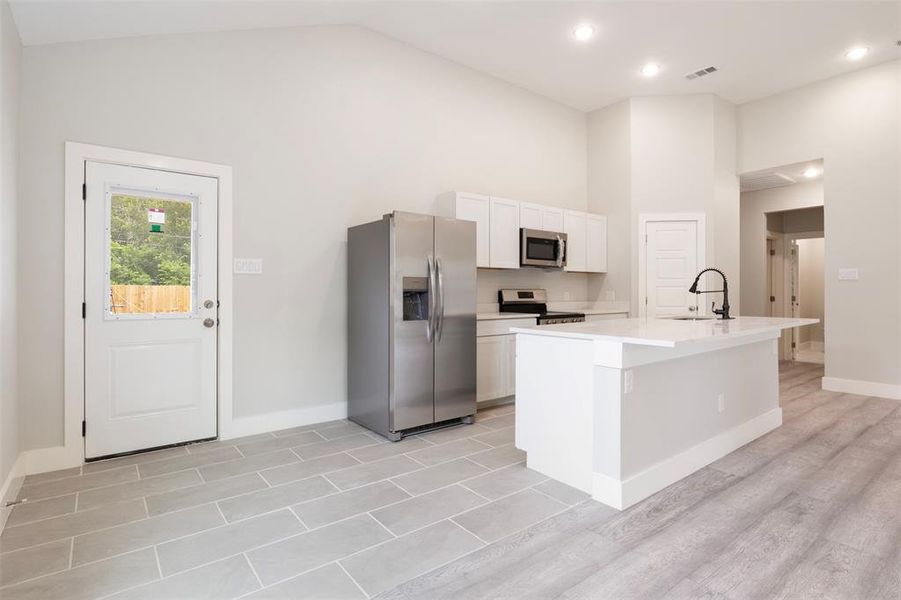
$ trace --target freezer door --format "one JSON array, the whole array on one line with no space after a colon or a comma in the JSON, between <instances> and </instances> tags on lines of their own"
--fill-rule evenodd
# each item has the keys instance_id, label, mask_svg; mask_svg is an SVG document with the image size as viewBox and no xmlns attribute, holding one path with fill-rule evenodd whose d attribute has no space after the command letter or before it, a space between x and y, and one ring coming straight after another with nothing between
<instances>
[{"instance_id":1,"label":"freezer door","mask_svg":"<svg viewBox=\"0 0 901 600\"><path fill-rule=\"evenodd\" d=\"M438 286L435 340L435 422L442 421L474 414L476 410L476 226L473 222L435 217L435 250Z\"/></svg>"},{"instance_id":2,"label":"freezer door","mask_svg":"<svg viewBox=\"0 0 901 600\"><path fill-rule=\"evenodd\" d=\"M391 431L396 431L434 423L434 353L432 341L435 275L430 263L434 265L434 217L396 212L392 215L392 308L392 382L393 388L390 425Z\"/></svg>"}]
</instances>

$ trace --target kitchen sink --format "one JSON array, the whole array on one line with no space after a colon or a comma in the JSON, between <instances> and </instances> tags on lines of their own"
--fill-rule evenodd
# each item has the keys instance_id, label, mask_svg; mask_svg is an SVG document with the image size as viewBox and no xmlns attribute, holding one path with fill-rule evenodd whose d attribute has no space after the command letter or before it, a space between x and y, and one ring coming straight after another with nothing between
<instances>
[{"instance_id":1,"label":"kitchen sink","mask_svg":"<svg viewBox=\"0 0 901 600\"><path fill-rule=\"evenodd\" d=\"M686 316L681 316L669 317L673 320L698 321L710 320L714 320L716 318L712 316L691 315Z\"/></svg>"}]
</instances>

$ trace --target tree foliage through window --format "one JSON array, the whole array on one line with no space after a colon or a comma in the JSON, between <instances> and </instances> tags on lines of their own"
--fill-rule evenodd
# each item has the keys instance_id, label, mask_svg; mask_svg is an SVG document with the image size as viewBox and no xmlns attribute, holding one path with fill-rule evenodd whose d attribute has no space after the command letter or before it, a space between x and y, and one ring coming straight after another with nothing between
<instances>
[{"instance_id":1,"label":"tree foliage through window","mask_svg":"<svg viewBox=\"0 0 901 600\"><path fill-rule=\"evenodd\" d=\"M110 280L112 285L191 285L191 253L192 203L184 201L163 200L126 195L113 195L111 210L111 265ZM160 233L151 233L147 210L152 208L165 210L165 222Z\"/></svg>"}]
</instances>

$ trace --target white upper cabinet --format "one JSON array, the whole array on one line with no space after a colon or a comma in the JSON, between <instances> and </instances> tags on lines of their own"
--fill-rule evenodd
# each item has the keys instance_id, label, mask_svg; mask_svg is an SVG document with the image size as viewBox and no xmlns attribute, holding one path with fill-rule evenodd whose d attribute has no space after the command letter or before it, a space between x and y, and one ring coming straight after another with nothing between
<instances>
[{"instance_id":1,"label":"white upper cabinet","mask_svg":"<svg viewBox=\"0 0 901 600\"><path fill-rule=\"evenodd\" d=\"M504 268L515 269L519 268L520 202L496 197L490 197L489 240L489 266L493 268Z\"/></svg>"},{"instance_id":2,"label":"white upper cabinet","mask_svg":"<svg viewBox=\"0 0 901 600\"><path fill-rule=\"evenodd\" d=\"M561 209L536 204L520 202L520 227L524 228L556 232L561 232L563 228L563 210Z\"/></svg>"},{"instance_id":3,"label":"white upper cabinet","mask_svg":"<svg viewBox=\"0 0 901 600\"><path fill-rule=\"evenodd\" d=\"M563 232L567 234L566 257L567 262L565 270L586 272L587 264L587 213L575 211L565 211L563 221Z\"/></svg>"},{"instance_id":4,"label":"white upper cabinet","mask_svg":"<svg viewBox=\"0 0 901 600\"><path fill-rule=\"evenodd\" d=\"M490 226L490 198L487 196L469 193L456 192L448 194L444 197L444 202L441 208L444 214L457 219L473 221L476 223L476 241L477 245L476 260L477 267L490 267L490 261Z\"/></svg>"},{"instance_id":5,"label":"white upper cabinet","mask_svg":"<svg viewBox=\"0 0 901 600\"><path fill-rule=\"evenodd\" d=\"M567 233L567 271L605 273L607 269L607 220L605 216L465 192L451 192L439 197L439 211L445 216L475 222L477 231L477 268L518 269L520 265L520 228Z\"/></svg>"},{"instance_id":6,"label":"white upper cabinet","mask_svg":"<svg viewBox=\"0 0 901 600\"><path fill-rule=\"evenodd\" d=\"M607 273L607 220L606 216L591 214L587 214L587 266L586 270L590 272L603 273Z\"/></svg>"}]
</instances>

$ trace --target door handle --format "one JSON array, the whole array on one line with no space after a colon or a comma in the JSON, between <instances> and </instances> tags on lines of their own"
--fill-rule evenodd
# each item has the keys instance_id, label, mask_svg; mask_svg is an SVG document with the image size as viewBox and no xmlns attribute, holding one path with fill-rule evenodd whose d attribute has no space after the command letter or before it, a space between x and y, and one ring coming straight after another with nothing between
<instances>
[{"instance_id":1,"label":"door handle","mask_svg":"<svg viewBox=\"0 0 901 600\"><path fill-rule=\"evenodd\" d=\"M443 270L441 266L441 262L439 257L435 257L435 261L436 273L437 274L438 300L440 307L438 310L437 319L436 342L440 342L443 333L444 313L444 301Z\"/></svg>"},{"instance_id":2,"label":"door handle","mask_svg":"<svg viewBox=\"0 0 901 600\"><path fill-rule=\"evenodd\" d=\"M430 254L427 258L428 282L429 291L428 298L428 317L426 331L427 340L431 342L434 332L435 306L436 285L435 280L435 267L432 256Z\"/></svg>"},{"instance_id":3,"label":"door handle","mask_svg":"<svg viewBox=\"0 0 901 600\"><path fill-rule=\"evenodd\" d=\"M204 318L203 323L204 327L210 328L214 327L215 324L215 320L211 318Z\"/></svg>"}]
</instances>

